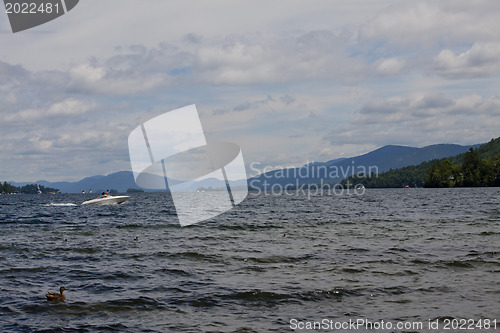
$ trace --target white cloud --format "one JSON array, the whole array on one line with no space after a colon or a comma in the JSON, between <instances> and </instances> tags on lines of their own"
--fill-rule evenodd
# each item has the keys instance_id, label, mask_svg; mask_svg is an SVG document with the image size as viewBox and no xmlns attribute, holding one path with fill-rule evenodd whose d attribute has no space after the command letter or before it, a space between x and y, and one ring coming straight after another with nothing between
<instances>
[{"instance_id":1,"label":"white cloud","mask_svg":"<svg viewBox=\"0 0 500 333\"><path fill-rule=\"evenodd\" d=\"M100 80L105 76L106 72L105 68L101 66L93 66L89 64L82 64L74 67L70 69L69 73L71 78L78 81L83 81L90 84L96 83Z\"/></svg>"},{"instance_id":2,"label":"white cloud","mask_svg":"<svg viewBox=\"0 0 500 333\"><path fill-rule=\"evenodd\" d=\"M360 42L384 42L391 45L414 48L429 48L435 46L439 43L448 43L452 44L459 43L480 41L498 41L499 37L500 23L498 16L500 9L500 2L479 0L477 1L408 1L398 2L394 5L385 9L367 23L360 28L359 35Z\"/></svg>"},{"instance_id":3,"label":"white cloud","mask_svg":"<svg viewBox=\"0 0 500 333\"><path fill-rule=\"evenodd\" d=\"M435 59L434 66L436 74L452 79L475 78L495 75L500 73L500 42L498 43L476 43L467 51L457 55L452 51L448 49L442 50Z\"/></svg>"},{"instance_id":4,"label":"white cloud","mask_svg":"<svg viewBox=\"0 0 500 333\"><path fill-rule=\"evenodd\" d=\"M312 31L273 35L235 36L221 40L217 39L213 40L208 44L201 45L194 51L192 69L193 80L209 84L227 85L232 84L242 85L251 84L268 84L287 83L311 80L332 80L338 82L350 82L359 81L364 75L365 65L358 59L349 57L345 49L348 41L342 37L329 31Z\"/></svg>"},{"instance_id":5,"label":"white cloud","mask_svg":"<svg viewBox=\"0 0 500 333\"><path fill-rule=\"evenodd\" d=\"M94 109L96 106L95 102L90 102L78 100L69 97L68 99L54 103L45 108L38 108L16 109L10 110L10 112L5 111L0 114L0 120L5 123L9 123L10 127L14 123L19 126L27 126L34 125L39 126L41 120L43 125L53 123L55 117L82 116L86 113Z\"/></svg>"},{"instance_id":6,"label":"white cloud","mask_svg":"<svg viewBox=\"0 0 500 333\"><path fill-rule=\"evenodd\" d=\"M483 142L488 138L498 137L498 128L500 128L500 112L498 112L499 100L497 96L484 101L481 96L474 94L453 98L444 94L432 92L423 92L369 101L357 111L353 120L349 123L337 127L326 139L333 143L342 144L363 144L370 141L379 147L388 144L399 144L417 146L422 146L435 143L453 143L470 144ZM492 117L495 114L499 116Z\"/></svg>"},{"instance_id":7,"label":"white cloud","mask_svg":"<svg viewBox=\"0 0 500 333\"><path fill-rule=\"evenodd\" d=\"M392 58L383 59L379 60L377 65L376 68L376 72L383 75L396 75L398 74L404 69L406 62L404 59L400 59L396 57L392 57Z\"/></svg>"},{"instance_id":8,"label":"white cloud","mask_svg":"<svg viewBox=\"0 0 500 333\"><path fill-rule=\"evenodd\" d=\"M236 2L222 0L202 1L178 1L148 0L147 5L140 1L134 0L86 0L79 3L77 7L66 15L27 32L14 35L7 33L0 35L0 43L4 52L0 51L0 57L12 63L20 63L31 70L50 70L58 68L65 68L74 63L84 63L89 57L110 58L117 47L126 47L137 44L152 48L162 42L180 40L187 36L196 36L201 42L206 37L263 33L277 34L290 31L340 30L347 26L358 25L374 9L383 7L392 0L357 0L349 1L315 0L311 3L301 0L277 0L273 1L255 0L240 0ZM5 23L5 32L9 31Z\"/></svg>"},{"instance_id":9,"label":"white cloud","mask_svg":"<svg viewBox=\"0 0 500 333\"><path fill-rule=\"evenodd\" d=\"M458 98L455 103L452 113L455 114L466 113L480 113L485 106L490 111L494 110L492 108L487 106L487 102L483 102L483 98L476 94L471 94L473 95L468 95ZM485 114L489 114L491 112L485 112Z\"/></svg>"},{"instance_id":10,"label":"white cloud","mask_svg":"<svg viewBox=\"0 0 500 333\"><path fill-rule=\"evenodd\" d=\"M96 106L96 102L90 102L80 101L73 98L69 98L65 100L54 104L49 107L47 111L47 115L52 116L60 116L62 115L66 116L71 115L82 115L95 108Z\"/></svg>"},{"instance_id":11,"label":"white cloud","mask_svg":"<svg viewBox=\"0 0 500 333\"><path fill-rule=\"evenodd\" d=\"M346 49L349 42L344 36L326 30L272 34L257 34L222 36L210 38L198 35L195 43L185 36L179 40L149 48L139 45L119 49L116 53L108 58L93 58L86 62L72 66L68 72L58 71L67 83L67 89L76 92L117 95L125 95L150 92L158 88L168 89L174 87L194 85L230 85L283 84L322 80L344 83L353 83L358 82L368 75L368 68L362 59L350 57ZM401 66L399 61L391 67Z\"/></svg>"},{"instance_id":12,"label":"white cloud","mask_svg":"<svg viewBox=\"0 0 500 333\"><path fill-rule=\"evenodd\" d=\"M27 140L31 143L31 147L29 147L38 153L44 153L49 152L49 151L52 146L52 142L53 141L44 139L38 136L34 136L36 137L31 137Z\"/></svg>"}]
</instances>

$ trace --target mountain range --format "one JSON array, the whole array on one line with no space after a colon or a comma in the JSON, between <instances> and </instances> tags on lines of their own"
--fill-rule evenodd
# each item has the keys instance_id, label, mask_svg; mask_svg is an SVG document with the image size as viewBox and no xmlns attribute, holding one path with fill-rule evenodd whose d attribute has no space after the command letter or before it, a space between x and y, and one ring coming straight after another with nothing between
<instances>
[{"instance_id":1,"label":"mountain range","mask_svg":"<svg viewBox=\"0 0 500 333\"><path fill-rule=\"evenodd\" d=\"M268 188L276 184L283 186L295 186L305 184L316 184L325 183L334 184L346 178L360 173L366 175L375 173L378 174L392 169L396 169L411 165L415 165L422 162L454 156L465 152L471 147L475 148L481 145L465 146L453 144L437 144L421 148L393 145L388 145L368 153L354 157L341 159L337 159L325 162L318 162L310 163L298 168L281 169L268 172L249 179L249 185L254 188Z\"/></svg>"},{"instance_id":2,"label":"mountain range","mask_svg":"<svg viewBox=\"0 0 500 333\"><path fill-rule=\"evenodd\" d=\"M325 162L313 162L298 168L293 168L270 171L250 178L248 182L252 187L261 188L266 181L269 187L275 184L285 185L290 184L318 183L322 181L326 183L337 182L351 175L362 171L369 172L382 172L420 163L426 161L454 156L465 152L471 147L475 148L481 145L466 146L451 144L438 144L420 148L392 145L388 145L368 153L356 157L335 159ZM126 193L127 189L139 188L135 183L132 171L120 171L106 176L100 175L85 178L75 182L50 182L43 180L35 182L36 184L59 189L61 193L80 193L84 189L87 193L91 188L94 193L99 193L108 189ZM209 178L199 182L191 181L182 184L182 190L189 191L195 191L199 188L225 188L225 182L214 178ZM23 186L34 182L9 182L16 186ZM236 182L236 186L245 186L247 180L243 179Z\"/></svg>"}]
</instances>

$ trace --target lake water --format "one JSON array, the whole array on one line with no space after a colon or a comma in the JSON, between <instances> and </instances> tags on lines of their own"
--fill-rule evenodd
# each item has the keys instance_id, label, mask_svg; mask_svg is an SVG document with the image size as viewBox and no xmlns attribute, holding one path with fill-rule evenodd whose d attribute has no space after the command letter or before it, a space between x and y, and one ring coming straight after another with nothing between
<instances>
[{"instance_id":1,"label":"lake water","mask_svg":"<svg viewBox=\"0 0 500 333\"><path fill-rule=\"evenodd\" d=\"M368 189L364 195L283 195L252 194L238 207L207 222L182 228L178 224L167 193L134 193L127 203L113 206L79 206L82 202L93 195L36 195L0 196L0 332L288 332L320 323L332 331L443 332L447 323L451 325L465 319L474 321L476 332L492 332L500 329L500 188L477 188L473 189ZM66 287L67 301L60 303L48 303L43 295L48 291L57 291L61 285ZM366 326L348 327L349 322L357 321ZM394 325L408 325L403 330Z\"/></svg>"}]
</instances>

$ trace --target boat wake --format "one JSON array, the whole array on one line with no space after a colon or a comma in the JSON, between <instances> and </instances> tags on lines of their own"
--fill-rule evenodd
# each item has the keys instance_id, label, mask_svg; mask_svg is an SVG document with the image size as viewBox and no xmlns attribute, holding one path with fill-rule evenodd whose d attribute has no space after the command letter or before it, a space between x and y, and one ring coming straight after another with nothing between
<instances>
[{"instance_id":1,"label":"boat wake","mask_svg":"<svg viewBox=\"0 0 500 333\"><path fill-rule=\"evenodd\" d=\"M71 203L49 203L42 206L64 206L62 207L67 206L77 206L77 204Z\"/></svg>"}]
</instances>

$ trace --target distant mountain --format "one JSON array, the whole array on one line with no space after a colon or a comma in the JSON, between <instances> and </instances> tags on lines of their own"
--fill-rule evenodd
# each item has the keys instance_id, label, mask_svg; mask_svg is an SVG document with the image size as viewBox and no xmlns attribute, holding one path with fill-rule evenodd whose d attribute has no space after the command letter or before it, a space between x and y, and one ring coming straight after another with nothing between
<instances>
[{"instance_id":1,"label":"distant mountain","mask_svg":"<svg viewBox=\"0 0 500 333\"><path fill-rule=\"evenodd\" d=\"M113 189L123 193L129 188L138 188L134 180L132 172L128 171L121 171L106 176L100 175L85 178L77 182L50 182L43 180L35 182L11 182L17 186L21 186L34 183L41 185L59 189L61 193L81 193L83 189L88 193L90 189L95 193L100 193L104 191Z\"/></svg>"},{"instance_id":2,"label":"distant mountain","mask_svg":"<svg viewBox=\"0 0 500 333\"><path fill-rule=\"evenodd\" d=\"M258 188L270 187L275 184L279 184L282 186L295 186L305 184L322 183L335 183L354 174L363 173L367 174L372 173L378 173L407 166L419 164L426 161L454 156L465 152L471 147L476 147L481 145L468 146L464 146L453 144L438 144L420 148L392 145L385 146L371 152L358 156L350 158L332 160L327 162L317 162L308 164L298 168L292 168L281 170L275 170L253 177L249 181L250 186Z\"/></svg>"},{"instance_id":3,"label":"distant mountain","mask_svg":"<svg viewBox=\"0 0 500 333\"><path fill-rule=\"evenodd\" d=\"M335 164L342 161L348 159L346 158L340 158L332 160L325 162L312 162L306 165L310 166L314 166L329 165Z\"/></svg>"},{"instance_id":4,"label":"distant mountain","mask_svg":"<svg viewBox=\"0 0 500 333\"><path fill-rule=\"evenodd\" d=\"M471 147L477 147L481 145L465 146L450 144L438 144L420 148L392 145L388 145L363 155L350 158L341 158L323 162L315 162L307 164L299 168L292 168L272 171L253 177L248 180L249 185L257 188L262 187L265 180L270 187L274 184L287 185L297 185L313 183L332 183L337 182L363 170L367 173L371 171L380 173L392 169L396 169L411 165L415 165L427 161L449 157L464 153ZM108 189L114 189L121 193L125 192L130 188L139 188L134 181L133 173L129 171L120 171L106 176L100 175L85 178L76 182L50 182L43 180L35 182L9 182L13 185L22 186L33 183L59 189L61 193L81 193L84 189L87 194L91 188L94 193L100 193ZM213 178L209 178L199 182L191 181L177 185L177 190L194 191L199 188L222 188L226 186L224 181ZM247 180L232 182L231 186L246 186ZM175 184L179 181L169 180L169 184Z\"/></svg>"},{"instance_id":5,"label":"distant mountain","mask_svg":"<svg viewBox=\"0 0 500 333\"><path fill-rule=\"evenodd\" d=\"M104 191L114 189L121 193L125 192L129 189L141 189L135 182L132 171L120 171L106 176L100 175L85 178L76 182L49 182L44 180L40 180L35 182L9 182L15 186L22 186L33 183L54 188L59 189L61 193L81 193L83 189L87 194L91 188L93 193L100 193ZM223 188L226 186L225 181L219 180L215 178L208 178L201 181L191 181L180 183L174 180L169 181L169 185L177 184L176 191L195 191L199 188ZM231 186L246 186L246 180L239 180L231 183ZM153 176L152 181L157 184L163 182L163 177ZM159 190L150 190L153 191L161 191Z\"/></svg>"},{"instance_id":6,"label":"distant mountain","mask_svg":"<svg viewBox=\"0 0 500 333\"><path fill-rule=\"evenodd\" d=\"M380 173L391 169L395 169L431 160L449 157L464 153L471 147L475 147L480 145L469 146L465 146L453 144L437 144L420 148L392 145L388 145L368 153L360 156L346 159L330 164L338 167L342 166L347 167L348 165L377 166Z\"/></svg>"}]
</instances>

